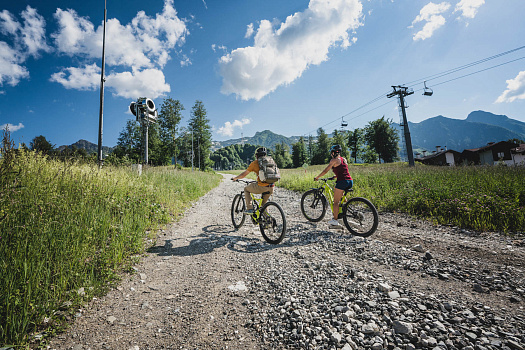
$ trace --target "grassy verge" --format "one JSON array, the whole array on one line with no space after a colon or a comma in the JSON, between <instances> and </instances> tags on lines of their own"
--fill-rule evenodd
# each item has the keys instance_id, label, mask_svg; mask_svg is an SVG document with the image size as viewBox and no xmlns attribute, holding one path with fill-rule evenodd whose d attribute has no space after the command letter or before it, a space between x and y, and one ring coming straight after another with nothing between
<instances>
[{"instance_id":1,"label":"grassy verge","mask_svg":"<svg viewBox=\"0 0 525 350\"><path fill-rule=\"evenodd\" d=\"M489 166L485 167L434 167L418 165L412 168L399 163L386 165L350 165L350 172L354 180L355 195L369 198L380 210L403 212L431 219L438 223L447 224L483 231L524 232L525 226L525 168L521 167ZM313 180L325 166L312 166L305 169L281 170L282 178L279 185L292 190L302 192L317 185Z\"/></svg>"},{"instance_id":2,"label":"grassy verge","mask_svg":"<svg viewBox=\"0 0 525 350\"><path fill-rule=\"evenodd\" d=\"M28 334L48 335L55 330L70 316L70 312L95 295L103 294L111 284L118 279L118 272L129 266L133 257L145 250L145 233L171 221L193 201L217 185L221 177L214 174L163 169L149 169L139 176L124 168L105 168L101 171L92 166L51 161L33 153L19 151L15 157L0 158L0 272L0 344L28 344L31 340Z\"/></svg>"}]
</instances>

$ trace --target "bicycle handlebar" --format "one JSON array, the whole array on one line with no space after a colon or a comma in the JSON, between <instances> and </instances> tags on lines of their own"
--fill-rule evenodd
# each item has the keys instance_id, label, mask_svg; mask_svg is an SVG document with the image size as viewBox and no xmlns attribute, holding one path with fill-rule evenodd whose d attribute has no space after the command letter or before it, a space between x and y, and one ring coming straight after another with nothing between
<instances>
[{"instance_id":1,"label":"bicycle handlebar","mask_svg":"<svg viewBox=\"0 0 525 350\"><path fill-rule=\"evenodd\" d=\"M248 184L256 182L257 181L242 180L244 179L239 179L235 180L231 180L235 182L240 182Z\"/></svg>"},{"instance_id":2,"label":"bicycle handlebar","mask_svg":"<svg viewBox=\"0 0 525 350\"><path fill-rule=\"evenodd\" d=\"M333 180L337 177L333 176L335 177L325 178L321 178L317 180L319 181L324 181L325 183L330 180Z\"/></svg>"}]
</instances>

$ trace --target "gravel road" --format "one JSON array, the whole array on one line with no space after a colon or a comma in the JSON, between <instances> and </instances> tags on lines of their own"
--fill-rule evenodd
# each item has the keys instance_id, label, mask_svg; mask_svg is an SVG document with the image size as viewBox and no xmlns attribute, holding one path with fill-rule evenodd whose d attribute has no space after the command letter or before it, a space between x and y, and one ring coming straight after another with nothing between
<instances>
[{"instance_id":1,"label":"gravel road","mask_svg":"<svg viewBox=\"0 0 525 350\"><path fill-rule=\"evenodd\" d=\"M288 235L280 245L269 245L263 239L257 227L248 222L238 231L233 230L230 217L231 199L244 188L242 184L229 181L232 175L224 175L224 181L194 204L181 219L161 232L156 243L134 268L136 273L125 276L117 288L78 311L75 321L67 331L56 336L50 343L49 349L122 349L126 350L165 349L404 349L524 350L525 345L525 239L523 235L510 236L466 231L454 227L440 226L399 214L381 213L378 231L368 239L353 237L345 231L327 229L328 216L321 223L309 223L302 216L300 210L300 194L277 188L272 199L281 204L287 215Z\"/></svg>"}]
</instances>

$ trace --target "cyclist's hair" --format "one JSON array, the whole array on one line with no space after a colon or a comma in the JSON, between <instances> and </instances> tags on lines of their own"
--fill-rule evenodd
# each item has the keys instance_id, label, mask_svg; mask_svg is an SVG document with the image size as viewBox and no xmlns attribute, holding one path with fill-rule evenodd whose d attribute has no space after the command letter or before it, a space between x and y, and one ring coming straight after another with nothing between
<instances>
[{"instance_id":1,"label":"cyclist's hair","mask_svg":"<svg viewBox=\"0 0 525 350\"><path fill-rule=\"evenodd\" d=\"M334 152L338 154L340 154L342 151L342 149L340 145L333 145L330 149L330 154L334 153Z\"/></svg>"},{"instance_id":2,"label":"cyclist's hair","mask_svg":"<svg viewBox=\"0 0 525 350\"><path fill-rule=\"evenodd\" d=\"M255 153L256 157L259 158L259 157L267 155L267 149L265 147L261 147L257 149Z\"/></svg>"}]
</instances>

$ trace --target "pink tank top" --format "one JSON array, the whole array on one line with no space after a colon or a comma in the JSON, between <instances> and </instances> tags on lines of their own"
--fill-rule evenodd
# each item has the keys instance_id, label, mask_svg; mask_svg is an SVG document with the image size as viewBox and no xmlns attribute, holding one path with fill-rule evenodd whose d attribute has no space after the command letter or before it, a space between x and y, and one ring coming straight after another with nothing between
<instances>
[{"instance_id":1,"label":"pink tank top","mask_svg":"<svg viewBox=\"0 0 525 350\"><path fill-rule=\"evenodd\" d=\"M349 173L348 166L344 158L340 156L339 156L341 163L339 166L331 168L336 176L337 180L337 181L346 180L352 180L352 178Z\"/></svg>"}]
</instances>

